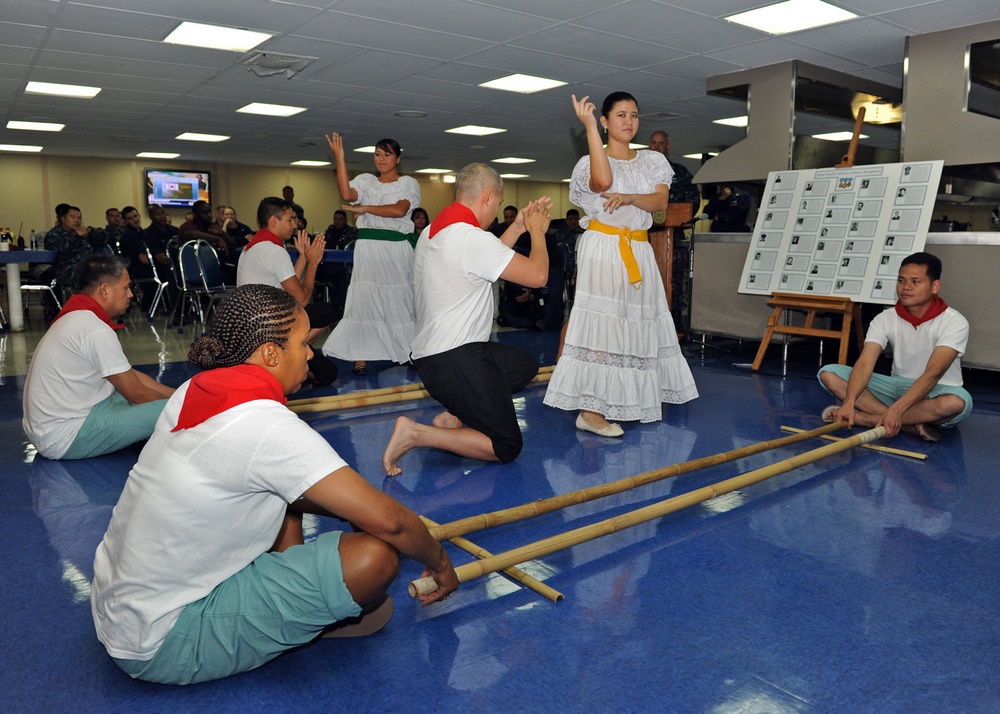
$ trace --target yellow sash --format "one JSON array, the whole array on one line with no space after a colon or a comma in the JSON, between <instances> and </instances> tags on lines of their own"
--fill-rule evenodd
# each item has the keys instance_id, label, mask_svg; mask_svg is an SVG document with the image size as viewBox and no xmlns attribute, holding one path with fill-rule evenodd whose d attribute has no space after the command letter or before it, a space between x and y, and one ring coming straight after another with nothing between
<instances>
[{"instance_id":1,"label":"yellow sash","mask_svg":"<svg viewBox=\"0 0 1000 714\"><path fill-rule=\"evenodd\" d=\"M642 279L638 265L630 245L630 241L648 242L648 230L634 230L606 225L591 218L587 229L607 234L619 236L619 250L623 261L628 273L630 284L637 290L640 286Z\"/></svg>"}]
</instances>

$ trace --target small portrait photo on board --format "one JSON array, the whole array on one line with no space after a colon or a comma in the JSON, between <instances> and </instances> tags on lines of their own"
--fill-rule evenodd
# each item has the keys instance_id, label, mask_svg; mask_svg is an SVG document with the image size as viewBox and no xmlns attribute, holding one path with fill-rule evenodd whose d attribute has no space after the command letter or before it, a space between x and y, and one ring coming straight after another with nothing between
<instances>
[{"instance_id":1,"label":"small portrait photo on board","mask_svg":"<svg viewBox=\"0 0 1000 714\"><path fill-rule=\"evenodd\" d=\"M859 185L858 195L858 199L879 198L884 196L888 186L888 177L873 177L862 179Z\"/></svg>"},{"instance_id":2,"label":"small portrait photo on board","mask_svg":"<svg viewBox=\"0 0 1000 714\"><path fill-rule=\"evenodd\" d=\"M932 168L932 164L928 163L919 163L917 164L905 165L900 176L900 183L927 183L930 179Z\"/></svg>"}]
</instances>

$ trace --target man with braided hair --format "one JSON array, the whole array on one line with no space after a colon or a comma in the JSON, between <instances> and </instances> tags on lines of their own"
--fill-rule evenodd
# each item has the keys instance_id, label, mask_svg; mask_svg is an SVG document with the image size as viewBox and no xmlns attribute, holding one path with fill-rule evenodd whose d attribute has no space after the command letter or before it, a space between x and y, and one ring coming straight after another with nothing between
<instances>
[{"instance_id":1,"label":"man with braided hair","mask_svg":"<svg viewBox=\"0 0 1000 714\"><path fill-rule=\"evenodd\" d=\"M23 399L23 427L28 438L42 456L54 459L81 459L112 452L148 438L162 409L174 390L131 367L114 332L122 327L117 320L126 310L132 297L129 274L121 257L103 254L91 254L78 265L75 274L77 291L56 316L36 348L26 377Z\"/></svg>"},{"instance_id":2,"label":"man with braided hair","mask_svg":"<svg viewBox=\"0 0 1000 714\"><path fill-rule=\"evenodd\" d=\"M398 573L400 553L422 563L441 589L420 598L425 605L445 597L458 588L458 578L445 551L413 512L373 486L346 464L324 439L285 406L286 396L298 390L307 373L309 322L293 296L272 286L252 284L239 287L219 305L206 334L192 346L188 359L205 370L180 387L168 403L154 433L131 472L95 559L91 603L97 634L116 664L133 678L162 683L183 684L206 681L253 669L320 636L343 637L369 635L384 626L393 614L393 602L385 593ZM336 516L353 524L355 532L328 531L305 545L302 530L302 512Z\"/></svg>"}]
</instances>

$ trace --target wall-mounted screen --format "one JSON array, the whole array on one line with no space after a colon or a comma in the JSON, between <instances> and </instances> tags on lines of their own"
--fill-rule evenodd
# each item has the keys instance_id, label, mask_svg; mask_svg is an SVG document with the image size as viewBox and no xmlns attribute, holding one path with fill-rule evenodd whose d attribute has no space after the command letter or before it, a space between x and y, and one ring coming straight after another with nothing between
<instances>
[{"instance_id":1,"label":"wall-mounted screen","mask_svg":"<svg viewBox=\"0 0 1000 714\"><path fill-rule=\"evenodd\" d=\"M210 196L210 171L145 169L145 173L147 200L147 205L154 205L180 207L191 207L197 201L201 200L211 203Z\"/></svg>"}]
</instances>

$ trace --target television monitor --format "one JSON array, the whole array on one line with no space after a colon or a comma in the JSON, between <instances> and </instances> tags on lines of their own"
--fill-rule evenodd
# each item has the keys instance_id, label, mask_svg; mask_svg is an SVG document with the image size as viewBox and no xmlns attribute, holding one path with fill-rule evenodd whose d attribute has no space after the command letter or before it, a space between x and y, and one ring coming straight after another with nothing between
<instances>
[{"instance_id":1,"label":"television monitor","mask_svg":"<svg viewBox=\"0 0 1000 714\"><path fill-rule=\"evenodd\" d=\"M158 205L168 207L191 207L197 201L202 200L210 203L210 171L184 170L145 169L147 201L148 206Z\"/></svg>"}]
</instances>

